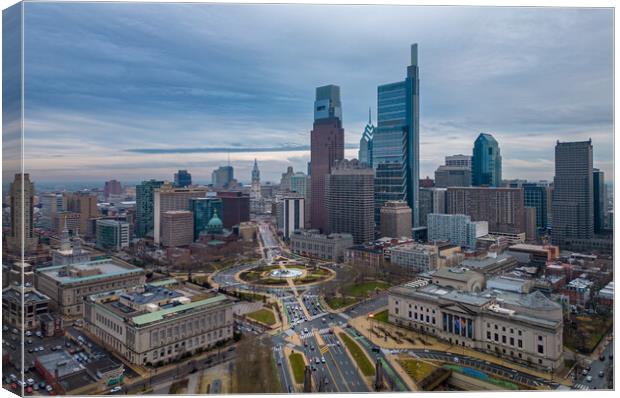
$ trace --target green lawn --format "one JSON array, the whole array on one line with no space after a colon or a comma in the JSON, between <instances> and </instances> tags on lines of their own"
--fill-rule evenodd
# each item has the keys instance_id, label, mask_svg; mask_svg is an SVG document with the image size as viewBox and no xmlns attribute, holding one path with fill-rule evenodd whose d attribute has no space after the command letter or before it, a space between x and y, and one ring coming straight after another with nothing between
<instances>
[{"instance_id":1,"label":"green lawn","mask_svg":"<svg viewBox=\"0 0 620 398\"><path fill-rule=\"evenodd\" d=\"M335 310L345 307L354 303L358 301L357 299L349 297L330 297L325 299L326 303L330 306L329 307Z\"/></svg>"},{"instance_id":2,"label":"green lawn","mask_svg":"<svg viewBox=\"0 0 620 398\"><path fill-rule=\"evenodd\" d=\"M362 372L364 376L375 376L375 369L373 365L356 342L352 339L344 332L340 332L339 336L344 343L347 349L357 364L359 368Z\"/></svg>"},{"instance_id":3,"label":"green lawn","mask_svg":"<svg viewBox=\"0 0 620 398\"><path fill-rule=\"evenodd\" d=\"M389 323L388 316L388 311L386 308L386 310L379 312L375 314L373 319L377 321L385 323Z\"/></svg>"},{"instance_id":4,"label":"green lawn","mask_svg":"<svg viewBox=\"0 0 620 398\"><path fill-rule=\"evenodd\" d=\"M403 368L410 377L416 382L420 382L426 377L431 374L435 367L427 362L423 362L419 360L411 359L407 359L403 360L398 360L398 362Z\"/></svg>"},{"instance_id":5,"label":"green lawn","mask_svg":"<svg viewBox=\"0 0 620 398\"><path fill-rule=\"evenodd\" d=\"M267 309L264 308L257 311L249 313L246 316L268 325L272 325L276 322L274 313L271 311Z\"/></svg>"},{"instance_id":6,"label":"green lawn","mask_svg":"<svg viewBox=\"0 0 620 398\"><path fill-rule=\"evenodd\" d=\"M381 281L369 281L350 285L344 288L343 294L349 296L360 297L366 297L377 289L383 290L389 287L388 283Z\"/></svg>"},{"instance_id":7,"label":"green lawn","mask_svg":"<svg viewBox=\"0 0 620 398\"><path fill-rule=\"evenodd\" d=\"M296 383L300 384L304 382L304 377L305 363L301 354L296 352L294 352L289 355L289 359L293 372L294 378Z\"/></svg>"}]
</instances>

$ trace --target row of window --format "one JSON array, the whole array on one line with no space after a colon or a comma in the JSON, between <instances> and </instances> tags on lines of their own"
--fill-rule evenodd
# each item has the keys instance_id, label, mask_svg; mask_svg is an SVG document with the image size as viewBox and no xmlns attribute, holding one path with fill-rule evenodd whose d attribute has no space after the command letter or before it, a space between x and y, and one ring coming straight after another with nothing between
<instances>
[{"instance_id":1,"label":"row of window","mask_svg":"<svg viewBox=\"0 0 620 398\"><path fill-rule=\"evenodd\" d=\"M182 338L187 334L193 334L211 329L214 327L223 325L225 318L225 311L222 310L217 313L204 314L200 317L196 316L187 319L183 322L172 326L165 327L151 331L151 343L157 345L165 340L170 339L174 336L175 339Z\"/></svg>"}]
</instances>

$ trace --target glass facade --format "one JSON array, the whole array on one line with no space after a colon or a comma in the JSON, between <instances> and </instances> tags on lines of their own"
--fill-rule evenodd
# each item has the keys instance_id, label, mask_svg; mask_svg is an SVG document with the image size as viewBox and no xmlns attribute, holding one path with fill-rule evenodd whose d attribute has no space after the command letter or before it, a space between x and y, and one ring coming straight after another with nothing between
<instances>
[{"instance_id":1,"label":"glass facade","mask_svg":"<svg viewBox=\"0 0 620 398\"><path fill-rule=\"evenodd\" d=\"M405 81L378 86L378 124L373 138L372 151L372 164L376 171L375 192L375 220L378 224L380 214L380 209L387 200L404 200L412 210L412 226L419 226L418 192L419 182L419 82L417 60L417 45L413 44L411 50L411 64L407 70L407 76Z\"/></svg>"},{"instance_id":2,"label":"glass facade","mask_svg":"<svg viewBox=\"0 0 620 398\"><path fill-rule=\"evenodd\" d=\"M163 181L149 180L150 181L145 181L136 186L136 234L138 238L141 238L151 234L154 228L154 189L161 187L164 183Z\"/></svg>"},{"instance_id":3,"label":"glass facade","mask_svg":"<svg viewBox=\"0 0 620 398\"><path fill-rule=\"evenodd\" d=\"M219 215L223 215L223 209L222 200L218 198L194 198L190 200L190 208L193 214L194 220L194 240L198 239L200 232L206 229L210 220L212 219L215 211Z\"/></svg>"},{"instance_id":4,"label":"glass facade","mask_svg":"<svg viewBox=\"0 0 620 398\"><path fill-rule=\"evenodd\" d=\"M442 327L443 331L458 336L466 337L470 339L474 338L474 325L472 319L463 317L453 314L442 312Z\"/></svg>"},{"instance_id":5,"label":"glass facade","mask_svg":"<svg viewBox=\"0 0 620 398\"><path fill-rule=\"evenodd\" d=\"M481 186L500 187L502 182L502 160L499 145L491 134L481 133L476 140L474 144L472 163L472 186Z\"/></svg>"}]
</instances>

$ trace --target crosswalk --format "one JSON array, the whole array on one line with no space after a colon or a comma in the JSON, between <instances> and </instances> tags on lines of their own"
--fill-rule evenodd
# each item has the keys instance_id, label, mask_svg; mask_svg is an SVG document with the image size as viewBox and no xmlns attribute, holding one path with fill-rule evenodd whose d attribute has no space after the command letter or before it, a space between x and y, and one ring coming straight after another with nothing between
<instances>
[{"instance_id":1,"label":"crosswalk","mask_svg":"<svg viewBox=\"0 0 620 398\"><path fill-rule=\"evenodd\" d=\"M589 386L578 383L577 383L573 385L573 389L584 390L588 390L590 389Z\"/></svg>"}]
</instances>

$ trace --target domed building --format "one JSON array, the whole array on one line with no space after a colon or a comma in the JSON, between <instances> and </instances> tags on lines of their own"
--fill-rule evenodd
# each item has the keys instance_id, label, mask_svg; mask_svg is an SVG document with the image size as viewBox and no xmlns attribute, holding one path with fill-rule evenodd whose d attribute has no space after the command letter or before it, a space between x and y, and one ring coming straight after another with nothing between
<instances>
[{"instance_id":1,"label":"domed building","mask_svg":"<svg viewBox=\"0 0 620 398\"><path fill-rule=\"evenodd\" d=\"M212 217L209 221L205 229L207 233L207 234L218 235L222 233L224 228L223 227L223 223L221 219L219 217L217 213L217 210L215 210Z\"/></svg>"}]
</instances>

